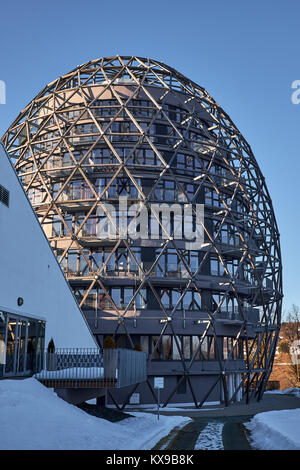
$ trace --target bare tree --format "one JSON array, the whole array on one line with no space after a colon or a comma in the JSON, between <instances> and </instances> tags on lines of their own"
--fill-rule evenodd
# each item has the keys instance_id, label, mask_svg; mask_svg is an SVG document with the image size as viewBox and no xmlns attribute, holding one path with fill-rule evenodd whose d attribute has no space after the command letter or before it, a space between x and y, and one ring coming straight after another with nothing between
<instances>
[{"instance_id":1,"label":"bare tree","mask_svg":"<svg viewBox=\"0 0 300 470\"><path fill-rule=\"evenodd\" d=\"M299 340L300 338L300 311L299 307L294 304L293 304L291 308L288 312L286 318L286 322L283 324L284 328L284 333L290 347L295 340Z\"/></svg>"},{"instance_id":2,"label":"bare tree","mask_svg":"<svg viewBox=\"0 0 300 470\"><path fill-rule=\"evenodd\" d=\"M288 312L286 316L286 321L282 325L284 332L285 341L290 351L291 351L291 347L296 342L294 341L300 340L300 311L299 306L293 304L291 308ZM297 360L292 366L293 371L297 378L297 383L300 384L300 368Z\"/></svg>"}]
</instances>

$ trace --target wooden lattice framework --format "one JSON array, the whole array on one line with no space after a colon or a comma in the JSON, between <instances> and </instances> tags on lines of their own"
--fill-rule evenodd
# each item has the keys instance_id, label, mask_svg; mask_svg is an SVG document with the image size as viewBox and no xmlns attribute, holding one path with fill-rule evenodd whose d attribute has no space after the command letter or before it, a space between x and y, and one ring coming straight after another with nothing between
<instances>
[{"instance_id":1,"label":"wooden lattice framework","mask_svg":"<svg viewBox=\"0 0 300 470\"><path fill-rule=\"evenodd\" d=\"M145 58L116 56L91 61L78 67L46 86L19 115L2 138L19 176L70 284L84 312L91 293L96 288L112 316L118 319L113 335L123 331L132 347L132 312L137 298L145 287L158 304L162 322L159 338L149 358L150 364L166 330L172 334L182 361L182 377L165 401L166 406L182 382L188 383L196 406L201 406L215 387L221 385L226 406L242 390L247 400L252 396L261 398L271 370L281 319L282 280L279 235L271 200L265 181L250 147L229 117L204 89L163 63ZM174 194L181 194L181 204L201 202L206 204L205 242L196 269L192 270L183 246L171 237L165 240L157 257L150 263L141 263L130 240L122 237L110 242L110 255L99 265L88 250L92 247L95 252L103 248L103 241L86 230L98 207L120 195L126 194L130 199L143 202L147 208L152 201L157 201L156 191L164 181L174 182ZM155 273L161 258L170 249L176 252L178 265L184 266L185 275L181 278L179 299L168 309L158 293ZM191 291L202 299L202 306L191 317L200 342L189 360L185 360L174 321L186 292ZM138 268L138 274L127 273L134 289L131 300L121 308L114 300L108 287L118 283L118 276L109 275L107 268L120 247L126 250L127 255ZM215 381L200 398L189 373L207 336L214 337L218 370ZM224 319L224 307L228 299L234 300L234 320L228 313L226 321L236 324L232 349L225 361L218 345L217 323ZM244 372L239 385L232 396L228 396L227 366L233 359L241 337L244 342L243 350ZM209 285L203 275L203 270L213 254L216 258L223 277L211 276ZM73 271L64 267L71 253L80 256L81 269ZM220 291L219 302L204 304L205 292L212 291ZM254 321L249 312L259 308L259 317ZM228 260L235 260L235 271L228 270ZM60 224L60 234L55 233L54 226ZM188 184L193 184L193 192L186 190ZM85 215L76 220L77 212ZM247 273L247 281L240 273ZM151 180L150 186L143 183Z\"/></svg>"}]
</instances>

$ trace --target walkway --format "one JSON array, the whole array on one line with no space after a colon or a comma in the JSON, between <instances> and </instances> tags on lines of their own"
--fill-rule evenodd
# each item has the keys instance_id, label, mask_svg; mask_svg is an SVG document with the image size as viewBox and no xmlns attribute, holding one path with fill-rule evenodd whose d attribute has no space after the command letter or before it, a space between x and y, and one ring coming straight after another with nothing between
<instances>
[{"instance_id":1,"label":"walkway","mask_svg":"<svg viewBox=\"0 0 300 470\"><path fill-rule=\"evenodd\" d=\"M194 419L180 430L174 430L158 442L154 449L169 450L251 450L251 445L247 438L247 431L243 424L251 419L255 414L268 411L300 408L300 399L292 395L284 394L286 395L266 393L260 402L253 402L247 405L243 403L235 404L228 407L217 406L211 407L205 407L200 410L194 411L191 408L187 409L179 409L161 410L159 414L170 415L180 415L192 417Z\"/></svg>"},{"instance_id":2,"label":"walkway","mask_svg":"<svg viewBox=\"0 0 300 470\"><path fill-rule=\"evenodd\" d=\"M218 418L214 419L204 418L195 418L183 428L176 432L170 433L170 435L164 438L156 445L154 449L167 450L252 450L247 438L246 430L242 424L250 419L245 417L228 417L226 418Z\"/></svg>"},{"instance_id":3,"label":"walkway","mask_svg":"<svg viewBox=\"0 0 300 470\"><path fill-rule=\"evenodd\" d=\"M300 408L300 399L292 395L285 394L265 393L263 397L259 402L253 401L247 405L244 403L239 403L233 404L228 407L224 407L224 405L212 406L207 406L197 410L190 407L179 407L169 409L165 408L160 408L160 414L171 415L178 415L194 417L208 417L215 418L235 416L252 416L258 413L275 410ZM147 412L147 408L142 410ZM137 410L134 411L141 411L141 409ZM151 412L153 412L152 408Z\"/></svg>"}]
</instances>

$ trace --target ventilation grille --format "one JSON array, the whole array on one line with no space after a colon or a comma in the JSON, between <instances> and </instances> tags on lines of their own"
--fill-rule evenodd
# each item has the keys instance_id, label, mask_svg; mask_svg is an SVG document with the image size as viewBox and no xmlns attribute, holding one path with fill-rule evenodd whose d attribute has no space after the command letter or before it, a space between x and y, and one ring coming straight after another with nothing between
<instances>
[{"instance_id":1,"label":"ventilation grille","mask_svg":"<svg viewBox=\"0 0 300 470\"><path fill-rule=\"evenodd\" d=\"M9 207L9 191L1 185L0 186L0 202Z\"/></svg>"}]
</instances>

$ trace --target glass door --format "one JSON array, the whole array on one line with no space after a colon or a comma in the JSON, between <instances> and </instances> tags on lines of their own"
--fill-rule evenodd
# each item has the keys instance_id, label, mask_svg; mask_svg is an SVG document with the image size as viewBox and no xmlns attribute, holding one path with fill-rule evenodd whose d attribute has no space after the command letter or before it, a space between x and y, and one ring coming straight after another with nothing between
<instances>
[{"instance_id":1,"label":"glass door","mask_svg":"<svg viewBox=\"0 0 300 470\"><path fill-rule=\"evenodd\" d=\"M6 356L5 375L15 375L15 363L17 344L17 319L12 317L8 317L7 320L6 343Z\"/></svg>"},{"instance_id":2,"label":"glass door","mask_svg":"<svg viewBox=\"0 0 300 470\"><path fill-rule=\"evenodd\" d=\"M26 351L28 328L28 322L23 319L18 319L14 317L9 316L7 320L6 343L6 356L5 375L23 375L25 370L26 358L27 349Z\"/></svg>"},{"instance_id":3,"label":"glass door","mask_svg":"<svg viewBox=\"0 0 300 470\"><path fill-rule=\"evenodd\" d=\"M0 311L0 377L2 377L3 376L6 359L6 348L5 344L6 324L6 318L3 312Z\"/></svg>"},{"instance_id":4,"label":"glass door","mask_svg":"<svg viewBox=\"0 0 300 470\"><path fill-rule=\"evenodd\" d=\"M26 361L26 356L27 352L26 347L27 343L28 323L26 320L19 320L18 323L17 347L16 366L16 372L17 376L18 374L22 375L24 373Z\"/></svg>"},{"instance_id":5,"label":"glass door","mask_svg":"<svg viewBox=\"0 0 300 470\"><path fill-rule=\"evenodd\" d=\"M6 313L0 312L0 376L29 376L42 369L43 363L44 342L45 334L45 322L41 320L30 318L23 318Z\"/></svg>"}]
</instances>

